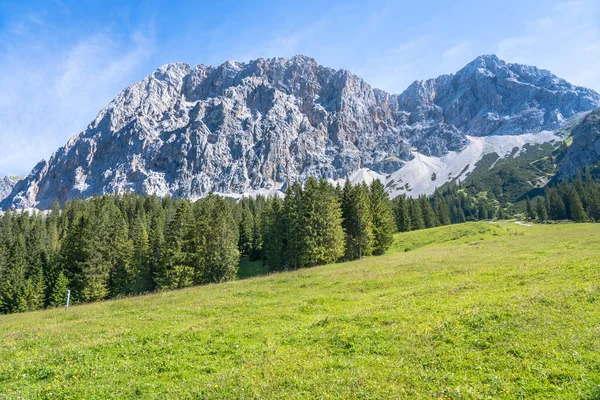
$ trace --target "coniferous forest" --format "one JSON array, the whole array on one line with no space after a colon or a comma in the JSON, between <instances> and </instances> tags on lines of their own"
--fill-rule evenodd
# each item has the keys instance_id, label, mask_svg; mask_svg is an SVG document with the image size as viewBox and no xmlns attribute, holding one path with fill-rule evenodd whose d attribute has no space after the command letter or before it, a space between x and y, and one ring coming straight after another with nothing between
<instances>
[{"instance_id":1,"label":"coniferous forest","mask_svg":"<svg viewBox=\"0 0 600 400\"><path fill-rule=\"evenodd\" d=\"M295 183L290 186L283 199L261 197L236 201L212 195L193 203L187 200L128 194L70 201L61 206L57 202L51 211L34 213L7 211L2 215L0 223L0 314L64 305L67 290L71 290L72 303L89 302L122 296L226 281L236 278L240 256L246 256L253 260L261 259L270 271L301 268L384 253L390 246L396 229L390 201L381 182L353 186L348 183L342 188L337 188L323 180L309 179L305 186Z\"/></svg>"},{"instance_id":2,"label":"coniferous forest","mask_svg":"<svg viewBox=\"0 0 600 400\"><path fill-rule=\"evenodd\" d=\"M128 194L70 201L42 213L5 212L0 219L0 313L10 313L64 305L66 290L71 290L72 303L82 303L130 295L226 281L236 279L240 257L259 260L271 271L288 270L383 254L392 244L394 233L469 221L507 218L519 214L527 219L541 221L570 219L579 222L600 220L600 184L581 174L574 179L549 187L539 196L506 207L483 196L470 193L456 184L446 185L428 197L409 198L403 195L390 201L383 185L378 181L367 184L335 186L322 179L310 178L303 186L296 182L289 186L283 199L261 197L232 200L213 195L197 201Z\"/></svg>"}]
</instances>

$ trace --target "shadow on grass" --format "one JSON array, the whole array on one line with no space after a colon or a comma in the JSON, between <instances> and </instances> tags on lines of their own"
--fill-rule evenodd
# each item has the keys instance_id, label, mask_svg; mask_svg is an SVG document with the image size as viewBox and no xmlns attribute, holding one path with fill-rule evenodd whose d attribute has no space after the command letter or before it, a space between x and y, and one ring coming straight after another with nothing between
<instances>
[{"instance_id":1,"label":"shadow on grass","mask_svg":"<svg viewBox=\"0 0 600 400\"><path fill-rule=\"evenodd\" d=\"M600 400L600 385L599 385L592 389L592 391L586 396L582 398L585 400Z\"/></svg>"},{"instance_id":2,"label":"shadow on grass","mask_svg":"<svg viewBox=\"0 0 600 400\"><path fill-rule=\"evenodd\" d=\"M247 257L241 257L240 261L238 273L238 279L246 279L251 278L257 276L266 275L270 272L267 267L263 265L261 260L254 261L250 261Z\"/></svg>"}]
</instances>

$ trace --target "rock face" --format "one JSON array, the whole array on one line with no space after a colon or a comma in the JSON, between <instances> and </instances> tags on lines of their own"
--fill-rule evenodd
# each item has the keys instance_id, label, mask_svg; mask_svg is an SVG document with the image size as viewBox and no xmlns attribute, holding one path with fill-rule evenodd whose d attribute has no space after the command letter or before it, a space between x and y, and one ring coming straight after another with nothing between
<instances>
[{"instance_id":1,"label":"rock face","mask_svg":"<svg viewBox=\"0 0 600 400\"><path fill-rule=\"evenodd\" d=\"M128 191L142 193L197 198L211 191L223 193L245 193L280 189L290 182L314 176L341 180L364 167L384 175L398 170L417 153L438 158L451 151L459 151L469 143L467 135L476 136L533 133L558 127L562 121L578 113L600 106L600 95L591 90L574 86L546 71L531 67L506 63L493 56L479 57L457 73L414 83L401 95L392 95L374 88L348 71L330 69L305 56L291 58L260 59L247 63L227 62L217 67L177 63L163 66L141 81L127 88L102 110L86 130L73 138L47 161L40 162L0 205L4 207L49 207L55 199L62 201L72 198Z\"/></svg>"},{"instance_id":2,"label":"rock face","mask_svg":"<svg viewBox=\"0 0 600 400\"><path fill-rule=\"evenodd\" d=\"M10 195L15 185L19 180L23 179L23 177L13 176L7 176L0 178L0 201L1 201Z\"/></svg>"},{"instance_id":3,"label":"rock face","mask_svg":"<svg viewBox=\"0 0 600 400\"><path fill-rule=\"evenodd\" d=\"M587 166L591 166L600 162L600 108L589 113L578 125L574 127L571 133L573 139L572 143L568 148L564 158L558 167L558 177L562 179L567 179L574 176L581 170Z\"/></svg>"}]
</instances>

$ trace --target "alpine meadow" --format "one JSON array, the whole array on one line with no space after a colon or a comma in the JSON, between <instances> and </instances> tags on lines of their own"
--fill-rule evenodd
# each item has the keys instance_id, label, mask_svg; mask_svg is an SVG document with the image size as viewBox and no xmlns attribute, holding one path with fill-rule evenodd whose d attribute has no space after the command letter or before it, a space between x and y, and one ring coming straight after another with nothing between
<instances>
[{"instance_id":1,"label":"alpine meadow","mask_svg":"<svg viewBox=\"0 0 600 400\"><path fill-rule=\"evenodd\" d=\"M600 73L600 2L593 0L487 0L474 6L468 2L373 0L279 1L139 0L2 0L0 8L0 400L43 399L453 399L551 399L600 400Z\"/></svg>"},{"instance_id":2,"label":"alpine meadow","mask_svg":"<svg viewBox=\"0 0 600 400\"><path fill-rule=\"evenodd\" d=\"M599 328L600 276L600 226L596 224L565 224L522 226L509 222L497 223L475 222L396 234L392 249L382 256L213 285L82 305L69 308L2 316L0 383L4 398L349 398L563 398L596 399L600 394Z\"/></svg>"}]
</instances>

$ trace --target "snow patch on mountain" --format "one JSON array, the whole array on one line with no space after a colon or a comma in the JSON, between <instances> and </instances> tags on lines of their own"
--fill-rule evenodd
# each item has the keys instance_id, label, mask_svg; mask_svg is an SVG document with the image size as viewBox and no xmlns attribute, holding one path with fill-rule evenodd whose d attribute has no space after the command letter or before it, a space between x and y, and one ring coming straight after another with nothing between
<instances>
[{"instance_id":1,"label":"snow patch on mountain","mask_svg":"<svg viewBox=\"0 0 600 400\"><path fill-rule=\"evenodd\" d=\"M392 198L402 194L412 197L431 194L439 187L453 180L462 181L474 170L476 165L484 155L495 153L501 158L517 156L526 144L537 144L560 140L563 138L551 131L543 131L536 134L510 135L499 135L484 137L467 136L469 143L461 152L450 152L442 157L431 157L413 151L414 158L407 162L398 171L385 175L376 172L366 168L362 168L349 176L349 180L354 184L365 182L368 184L377 178L385 185L388 192ZM344 180L337 180L336 184L343 184Z\"/></svg>"},{"instance_id":2,"label":"snow patch on mountain","mask_svg":"<svg viewBox=\"0 0 600 400\"><path fill-rule=\"evenodd\" d=\"M350 177L354 182L382 179L391 193L426 194L451 179L464 179L484 153L495 151L504 156L527 141L543 140L545 131L555 130L578 114L600 106L600 95L592 90L572 85L546 71L523 65L506 63L495 56L481 56L456 73L414 83L398 96L374 88L349 71L326 68L305 55L290 58L257 59L247 63L227 62L217 67L201 65L194 67L183 63L167 64L121 92L98 115L83 132L71 139L47 161L41 161L0 203L0 208L51 207L54 201L128 192L195 199L214 193L238 195L277 193L295 181L304 182L311 176L337 181Z\"/></svg>"}]
</instances>

